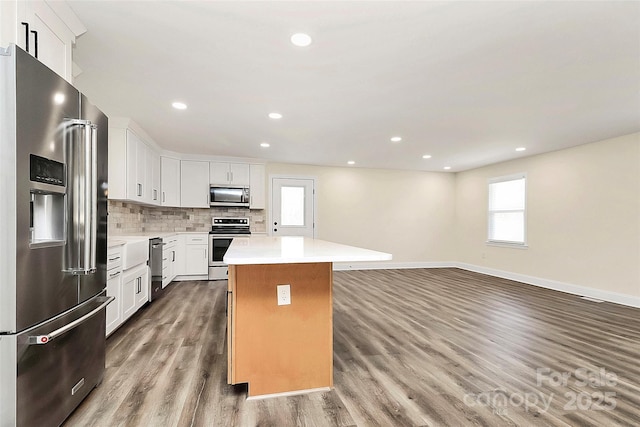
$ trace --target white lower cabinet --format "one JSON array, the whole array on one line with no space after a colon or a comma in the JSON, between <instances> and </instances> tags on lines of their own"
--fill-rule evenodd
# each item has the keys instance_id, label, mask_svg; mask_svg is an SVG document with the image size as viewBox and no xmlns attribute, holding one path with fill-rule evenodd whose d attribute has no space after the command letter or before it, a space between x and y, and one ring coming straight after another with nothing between
<instances>
[{"instance_id":1,"label":"white lower cabinet","mask_svg":"<svg viewBox=\"0 0 640 427\"><path fill-rule=\"evenodd\" d=\"M125 271L121 271L121 264L118 265L118 269L108 269L107 278L107 296L112 296L116 299L107 306L106 315L106 335L108 336L113 332L144 305L149 301L150 281L149 269L146 263L131 268ZM108 253L108 259L113 257L111 250Z\"/></svg>"},{"instance_id":2,"label":"white lower cabinet","mask_svg":"<svg viewBox=\"0 0 640 427\"><path fill-rule=\"evenodd\" d=\"M174 264L174 272L177 276L181 276L186 274L186 234L177 234L176 255L176 260Z\"/></svg>"},{"instance_id":3,"label":"white lower cabinet","mask_svg":"<svg viewBox=\"0 0 640 427\"><path fill-rule=\"evenodd\" d=\"M186 259L186 275L208 275L208 233L197 234L192 234L186 235L185 242L186 251L185 255Z\"/></svg>"},{"instance_id":4,"label":"white lower cabinet","mask_svg":"<svg viewBox=\"0 0 640 427\"><path fill-rule=\"evenodd\" d=\"M110 335L122 322L122 297L121 293L122 281L122 264L121 247L118 246L113 248L109 248L107 254L107 281L106 288L107 296L113 296L115 299L106 307L106 336Z\"/></svg>"},{"instance_id":5,"label":"white lower cabinet","mask_svg":"<svg viewBox=\"0 0 640 427\"><path fill-rule=\"evenodd\" d=\"M163 263L162 286L163 289L174 280L177 274L176 267L177 261L179 257L178 252L178 244L179 236L177 235L167 237L162 239L165 245L163 248Z\"/></svg>"},{"instance_id":6,"label":"white lower cabinet","mask_svg":"<svg viewBox=\"0 0 640 427\"><path fill-rule=\"evenodd\" d=\"M122 298L122 307L123 313L122 320L125 321L130 317L149 300L149 277L148 266L145 264L141 264L124 272L122 279L122 288L121 292Z\"/></svg>"},{"instance_id":7,"label":"white lower cabinet","mask_svg":"<svg viewBox=\"0 0 640 427\"><path fill-rule=\"evenodd\" d=\"M121 294L122 302L121 306L122 312L122 320L123 322L134 314L136 310L136 293L138 282L138 278L131 275L127 275L123 276L122 285L122 290Z\"/></svg>"}]
</instances>

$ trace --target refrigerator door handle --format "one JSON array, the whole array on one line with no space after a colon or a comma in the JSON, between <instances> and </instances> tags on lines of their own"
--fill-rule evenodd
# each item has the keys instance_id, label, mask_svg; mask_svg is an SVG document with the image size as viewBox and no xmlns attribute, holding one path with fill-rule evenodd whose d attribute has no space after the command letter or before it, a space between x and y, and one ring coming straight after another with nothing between
<instances>
[{"instance_id":1,"label":"refrigerator door handle","mask_svg":"<svg viewBox=\"0 0 640 427\"><path fill-rule=\"evenodd\" d=\"M69 121L71 137L67 139L65 150L65 160L67 171L67 206L68 214L67 235L65 271L77 275L94 274L96 269L97 213L95 208L97 201L97 126L86 120L73 119ZM76 132L79 127L81 132Z\"/></svg>"},{"instance_id":2,"label":"refrigerator door handle","mask_svg":"<svg viewBox=\"0 0 640 427\"><path fill-rule=\"evenodd\" d=\"M28 336L28 345L36 344L41 345L46 344L58 337L83 323L95 315L103 309L116 298L112 296L100 296L95 300L101 303L100 305L80 318L46 335Z\"/></svg>"}]
</instances>

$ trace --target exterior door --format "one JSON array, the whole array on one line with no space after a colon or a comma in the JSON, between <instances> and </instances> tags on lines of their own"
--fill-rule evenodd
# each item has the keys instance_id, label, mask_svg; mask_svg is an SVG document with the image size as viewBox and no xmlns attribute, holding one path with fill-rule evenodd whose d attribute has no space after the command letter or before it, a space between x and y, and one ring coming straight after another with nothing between
<instances>
[{"instance_id":1,"label":"exterior door","mask_svg":"<svg viewBox=\"0 0 640 427\"><path fill-rule=\"evenodd\" d=\"M271 235L278 236L296 236L315 237L314 228L314 179L286 178L272 178L271 229Z\"/></svg>"}]
</instances>

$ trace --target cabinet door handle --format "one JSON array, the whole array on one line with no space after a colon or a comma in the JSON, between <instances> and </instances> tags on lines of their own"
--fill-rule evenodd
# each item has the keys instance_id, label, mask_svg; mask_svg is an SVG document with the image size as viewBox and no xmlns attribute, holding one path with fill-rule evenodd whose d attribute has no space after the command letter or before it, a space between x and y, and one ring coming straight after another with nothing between
<instances>
[{"instance_id":1,"label":"cabinet door handle","mask_svg":"<svg viewBox=\"0 0 640 427\"><path fill-rule=\"evenodd\" d=\"M233 182L233 172L230 172L231 177L230 182Z\"/></svg>"},{"instance_id":2,"label":"cabinet door handle","mask_svg":"<svg viewBox=\"0 0 640 427\"><path fill-rule=\"evenodd\" d=\"M109 277L110 278L112 278L117 276L121 273L119 270L118 272L110 274Z\"/></svg>"},{"instance_id":3,"label":"cabinet door handle","mask_svg":"<svg viewBox=\"0 0 640 427\"><path fill-rule=\"evenodd\" d=\"M30 39L30 35L29 24L28 22L21 22L22 25L25 26L25 49L29 54L30 48L29 43Z\"/></svg>"},{"instance_id":4,"label":"cabinet door handle","mask_svg":"<svg viewBox=\"0 0 640 427\"><path fill-rule=\"evenodd\" d=\"M162 193L162 201L163 203L166 202L166 195L164 191Z\"/></svg>"},{"instance_id":5,"label":"cabinet door handle","mask_svg":"<svg viewBox=\"0 0 640 427\"><path fill-rule=\"evenodd\" d=\"M157 190L155 189L153 190L154 194L153 200L157 200Z\"/></svg>"},{"instance_id":6,"label":"cabinet door handle","mask_svg":"<svg viewBox=\"0 0 640 427\"><path fill-rule=\"evenodd\" d=\"M172 252L172 262L175 262L175 253L177 252L173 251Z\"/></svg>"},{"instance_id":7,"label":"cabinet door handle","mask_svg":"<svg viewBox=\"0 0 640 427\"><path fill-rule=\"evenodd\" d=\"M31 30L31 33L34 34L35 50L35 57L37 60L38 56L38 32L34 30Z\"/></svg>"},{"instance_id":8,"label":"cabinet door handle","mask_svg":"<svg viewBox=\"0 0 640 427\"><path fill-rule=\"evenodd\" d=\"M137 194L138 196L142 196L142 184L139 183L137 184L138 188L138 194Z\"/></svg>"}]
</instances>

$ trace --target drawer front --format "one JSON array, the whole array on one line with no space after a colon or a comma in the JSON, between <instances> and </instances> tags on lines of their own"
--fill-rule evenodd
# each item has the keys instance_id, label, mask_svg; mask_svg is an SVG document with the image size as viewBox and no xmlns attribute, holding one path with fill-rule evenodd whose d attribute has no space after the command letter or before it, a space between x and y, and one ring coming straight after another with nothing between
<instances>
[{"instance_id":1,"label":"drawer front","mask_svg":"<svg viewBox=\"0 0 640 427\"><path fill-rule=\"evenodd\" d=\"M107 270L120 269L122 265L122 255L120 250L116 250L118 251L108 251L107 256Z\"/></svg>"},{"instance_id":2,"label":"drawer front","mask_svg":"<svg viewBox=\"0 0 640 427\"><path fill-rule=\"evenodd\" d=\"M165 249L169 247L173 247L177 245L178 238L176 237L178 236L170 236L172 237L167 237L162 240L165 245Z\"/></svg>"},{"instance_id":3,"label":"drawer front","mask_svg":"<svg viewBox=\"0 0 640 427\"><path fill-rule=\"evenodd\" d=\"M117 267L119 268L114 268L112 269L107 271L107 281L118 278L119 277L122 275L122 271L121 268Z\"/></svg>"},{"instance_id":4,"label":"drawer front","mask_svg":"<svg viewBox=\"0 0 640 427\"><path fill-rule=\"evenodd\" d=\"M194 244L207 244L208 242L208 234L204 235L187 235L186 239L186 243L187 245Z\"/></svg>"}]
</instances>

